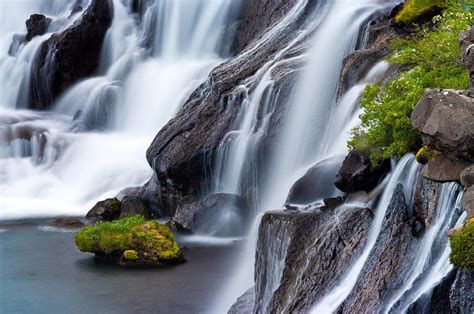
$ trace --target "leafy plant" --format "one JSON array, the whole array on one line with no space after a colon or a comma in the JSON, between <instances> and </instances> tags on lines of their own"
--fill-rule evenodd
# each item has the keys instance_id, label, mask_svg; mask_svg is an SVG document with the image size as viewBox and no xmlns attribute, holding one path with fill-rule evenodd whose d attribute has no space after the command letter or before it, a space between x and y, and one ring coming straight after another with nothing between
<instances>
[{"instance_id":1,"label":"leafy plant","mask_svg":"<svg viewBox=\"0 0 474 314\"><path fill-rule=\"evenodd\" d=\"M462 32L470 27L474 21L474 15L472 10L467 11L459 4L451 5L442 14L433 19L434 29L421 28L412 36L394 41L390 47L392 52L388 59L389 63L399 66L404 69L398 76L387 82L368 85L362 95L361 106L364 110L361 116L361 125L353 130L353 135L348 147L359 151L368 153L374 166L378 164L381 160L393 157L400 157L409 151L417 151L421 145L421 140L417 131L411 125L411 113L427 88L460 89L468 88L469 80L467 72L460 63L460 49L458 40Z\"/></svg>"}]
</instances>

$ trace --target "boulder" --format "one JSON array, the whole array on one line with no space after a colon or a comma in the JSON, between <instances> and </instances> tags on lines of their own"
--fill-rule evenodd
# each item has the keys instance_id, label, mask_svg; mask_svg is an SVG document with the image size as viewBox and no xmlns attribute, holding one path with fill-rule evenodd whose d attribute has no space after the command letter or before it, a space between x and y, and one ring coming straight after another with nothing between
<instances>
[{"instance_id":1,"label":"boulder","mask_svg":"<svg viewBox=\"0 0 474 314\"><path fill-rule=\"evenodd\" d=\"M368 192L375 188L383 177L390 169L390 161L388 160L383 161L378 167L374 168L372 166L369 157L365 154L355 151L351 151L344 160L341 168L336 176L335 184L338 189L347 193L350 193L358 191L364 191Z\"/></svg>"},{"instance_id":2,"label":"boulder","mask_svg":"<svg viewBox=\"0 0 474 314\"><path fill-rule=\"evenodd\" d=\"M185 262L184 256L175 240L170 228L155 221L145 221L142 216L137 215L110 222L106 222L99 224L88 226L76 234L75 238L75 242L78 248L83 252L87 252L94 253L98 259L108 262L118 263L122 266L131 267L173 265Z\"/></svg>"},{"instance_id":3,"label":"boulder","mask_svg":"<svg viewBox=\"0 0 474 314\"><path fill-rule=\"evenodd\" d=\"M459 181L461 173L470 163L460 160L455 159L453 160L449 158L442 153L438 153L428 161L428 162L423 168L421 173L424 177L434 181L440 182Z\"/></svg>"},{"instance_id":4,"label":"boulder","mask_svg":"<svg viewBox=\"0 0 474 314\"><path fill-rule=\"evenodd\" d=\"M466 190L463 196L462 202L462 206L465 211L467 212L469 218L470 217L474 217L474 185Z\"/></svg>"},{"instance_id":5,"label":"boulder","mask_svg":"<svg viewBox=\"0 0 474 314\"><path fill-rule=\"evenodd\" d=\"M469 188L474 185L474 165L471 165L463 170L460 175L460 179L461 183L466 189Z\"/></svg>"},{"instance_id":6,"label":"boulder","mask_svg":"<svg viewBox=\"0 0 474 314\"><path fill-rule=\"evenodd\" d=\"M474 26L471 26L471 28L463 33L460 39L461 51L462 62L464 66L468 69L470 77L470 83L471 89L474 89Z\"/></svg>"},{"instance_id":7,"label":"boulder","mask_svg":"<svg viewBox=\"0 0 474 314\"><path fill-rule=\"evenodd\" d=\"M329 182L334 182L339 169L340 169L342 162L342 158L340 157L331 158L320 162L310 168L305 175L296 181L291 188L286 201L287 204L298 204L303 205L313 203L327 197L334 197L342 194Z\"/></svg>"},{"instance_id":8,"label":"boulder","mask_svg":"<svg viewBox=\"0 0 474 314\"><path fill-rule=\"evenodd\" d=\"M428 148L439 151L443 153L452 160L459 159L474 162L474 98L470 97L467 93L450 90L427 90L416 106L411 116L413 125L421 134L424 143Z\"/></svg>"},{"instance_id":9,"label":"boulder","mask_svg":"<svg viewBox=\"0 0 474 314\"><path fill-rule=\"evenodd\" d=\"M25 39L28 43L33 37L42 35L46 33L52 21L51 19L41 14L34 14L30 16L30 17L26 22L27 33L25 37Z\"/></svg>"},{"instance_id":10,"label":"boulder","mask_svg":"<svg viewBox=\"0 0 474 314\"><path fill-rule=\"evenodd\" d=\"M116 198L110 198L99 202L86 214L86 218L93 221L111 221L119 218L121 211L121 202Z\"/></svg>"},{"instance_id":11,"label":"boulder","mask_svg":"<svg viewBox=\"0 0 474 314\"><path fill-rule=\"evenodd\" d=\"M152 212L150 208L146 202L142 198L138 197L127 196L122 199L121 203L120 218L123 218L138 215L145 217L145 219L151 219L156 217L156 214Z\"/></svg>"},{"instance_id":12,"label":"boulder","mask_svg":"<svg viewBox=\"0 0 474 314\"><path fill-rule=\"evenodd\" d=\"M93 74L99 64L100 55L103 41L107 31L112 22L113 10L111 1L93 0L83 14L72 26L61 32L53 34L50 38L42 44L37 53L31 70L29 104L30 109L48 109L52 103L59 95L76 82Z\"/></svg>"},{"instance_id":13,"label":"boulder","mask_svg":"<svg viewBox=\"0 0 474 314\"><path fill-rule=\"evenodd\" d=\"M67 217L56 217L48 222L48 224L55 227L66 228L80 228L84 226L84 224L81 220L77 218Z\"/></svg>"},{"instance_id":14,"label":"boulder","mask_svg":"<svg viewBox=\"0 0 474 314\"><path fill-rule=\"evenodd\" d=\"M251 218L250 211L245 201L240 196L232 194L218 193L185 202L179 206L175 214L170 223L175 228L182 231L200 234L209 234L225 236L232 236L244 234L248 229Z\"/></svg>"}]
</instances>

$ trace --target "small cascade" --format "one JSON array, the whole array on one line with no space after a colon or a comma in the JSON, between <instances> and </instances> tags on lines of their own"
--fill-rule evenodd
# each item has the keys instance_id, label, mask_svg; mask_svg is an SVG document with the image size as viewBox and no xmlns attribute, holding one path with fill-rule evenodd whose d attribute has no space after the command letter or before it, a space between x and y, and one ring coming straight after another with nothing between
<instances>
[{"instance_id":1,"label":"small cascade","mask_svg":"<svg viewBox=\"0 0 474 314\"><path fill-rule=\"evenodd\" d=\"M240 2L231 0L217 1L198 0L147 1L146 10L141 17L131 11L131 1L113 0L113 20L104 40L97 76L78 82L59 97L50 111L36 112L25 110L28 92L29 73L39 46L54 33L65 30L81 17L82 12L70 14L76 7L69 1L52 1L41 5L36 3L13 6L2 0L2 8L11 9L15 19L1 19L0 56L0 139L0 219L66 214L75 215L83 214L98 200L116 195L125 188L145 183L152 173L145 160L145 151L155 135L178 110L195 87L204 80L211 69L224 60L227 42L223 42L221 36L232 37L232 24ZM10 57L8 50L14 33L24 33L24 22L32 13L42 13L52 20L48 32L20 46L15 54ZM79 1L82 8L86 9L91 1Z\"/></svg>"}]
</instances>

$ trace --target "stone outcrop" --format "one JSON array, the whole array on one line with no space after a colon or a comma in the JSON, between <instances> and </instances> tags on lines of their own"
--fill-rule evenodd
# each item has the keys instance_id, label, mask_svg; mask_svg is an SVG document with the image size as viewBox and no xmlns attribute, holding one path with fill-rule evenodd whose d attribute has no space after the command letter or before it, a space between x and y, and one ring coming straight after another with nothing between
<instances>
[{"instance_id":1,"label":"stone outcrop","mask_svg":"<svg viewBox=\"0 0 474 314\"><path fill-rule=\"evenodd\" d=\"M451 159L447 157L442 153L437 153L435 156L428 160L428 163L423 167L422 172L423 176L429 179L440 182L458 181L463 170L471 164L468 162L456 159Z\"/></svg>"},{"instance_id":2,"label":"stone outcrop","mask_svg":"<svg viewBox=\"0 0 474 314\"><path fill-rule=\"evenodd\" d=\"M472 165L468 167L464 168L460 175L460 181L461 183L466 189L472 187L470 186L474 186L474 165Z\"/></svg>"},{"instance_id":3,"label":"stone outcrop","mask_svg":"<svg viewBox=\"0 0 474 314\"><path fill-rule=\"evenodd\" d=\"M474 187L469 187L465 192L463 196L462 203L463 208L467 213L469 217L474 217Z\"/></svg>"},{"instance_id":4,"label":"stone outcrop","mask_svg":"<svg viewBox=\"0 0 474 314\"><path fill-rule=\"evenodd\" d=\"M336 187L342 191L349 193L359 191L364 191L368 192L375 188L383 177L390 169L390 161L388 160L383 161L380 166L379 166L374 169L371 164L369 157L362 153L354 151L351 151L344 160L341 168L337 174L335 182Z\"/></svg>"},{"instance_id":5,"label":"stone outcrop","mask_svg":"<svg viewBox=\"0 0 474 314\"><path fill-rule=\"evenodd\" d=\"M306 204L310 204L327 197L337 196L340 194L333 185L327 183L330 182L334 182L337 173L341 166L342 158L336 157L318 163L309 169L305 175L294 183L287 198L286 203L291 204L298 204L302 205Z\"/></svg>"},{"instance_id":6,"label":"stone outcrop","mask_svg":"<svg viewBox=\"0 0 474 314\"><path fill-rule=\"evenodd\" d=\"M30 17L26 22L27 33L25 37L25 41L30 41L33 37L42 35L46 33L50 25L52 20L41 14L34 14L30 16Z\"/></svg>"},{"instance_id":7,"label":"stone outcrop","mask_svg":"<svg viewBox=\"0 0 474 314\"><path fill-rule=\"evenodd\" d=\"M220 193L218 194L213 194L200 198L182 203L178 208L170 223L175 228L182 231L200 234L210 234L231 236L244 234L251 219L251 215L248 207L245 201L237 195Z\"/></svg>"},{"instance_id":8,"label":"stone outcrop","mask_svg":"<svg viewBox=\"0 0 474 314\"><path fill-rule=\"evenodd\" d=\"M254 313L253 308L254 310L255 294L255 288L253 287L247 291L240 297L237 300L232 306L229 310L227 314L252 314Z\"/></svg>"},{"instance_id":9,"label":"stone outcrop","mask_svg":"<svg viewBox=\"0 0 474 314\"><path fill-rule=\"evenodd\" d=\"M107 31L112 22L113 14L112 1L93 0L89 6L78 20L72 26L61 32L53 34L50 38L42 44L38 51L31 71L29 105L30 109L47 109L60 94L79 80L87 77L94 73L98 66L103 41Z\"/></svg>"},{"instance_id":10,"label":"stone outcrop","mask_svg":"<svg viewBox=\"0 0 474 314\"><path fill-rule=\"evenodd\" d=\"M474 162L474 98L470 97L467 93L451 90L427 90L415 108L411 116L413 125L421 134L424 144L431 149L439 151L443 153L452 160L460 159L470 162Z\"/></svg>"}]
</instances>

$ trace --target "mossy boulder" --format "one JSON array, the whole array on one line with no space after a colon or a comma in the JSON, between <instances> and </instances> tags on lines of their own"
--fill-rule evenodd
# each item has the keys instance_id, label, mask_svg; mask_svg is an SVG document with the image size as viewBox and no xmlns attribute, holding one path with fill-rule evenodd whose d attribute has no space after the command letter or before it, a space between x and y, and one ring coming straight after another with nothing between
<instances>
[{"instance_id":1,"label":"mossy boulder","mask_svg":"<svg viewBox=\"0 0 474 314\"><path fill-rule=\"evenodd\" d=\"M419 149L416 155L416 159L418 163L422 164L426 164L433 156L433 152L428 148L425 146L424 146L420 149Z\"/></svg>"},{"instance_id":2,"label":"mossy boulder","mask_svg":"<svg viewBox=\"0 0 474 314\"><path fill-rule=\"evenodd\" d=\"M76 244L81 251L86 252L94 253L97 257L110 262L116 262L123 266L148 266L171 265L185 262L184 257L169 227L161 224L155 221L145 221L144 216L137 215L109 222L98 222L94 225L86 227L76 234L75 239Z\"/></svg>"},{"instance_id":3,"label":"mossy boulder","mask_svg":"<svg viewBox=\"0 0 474 314\"><path fill-rule=\"evenodd\" d=\"M450 260L453 265L460 268L466 268L472 271L474 270L474 217L467 220L461 228L450 233L450 243L452 251L451 250Z\"/></svg>"}]
</instances>

